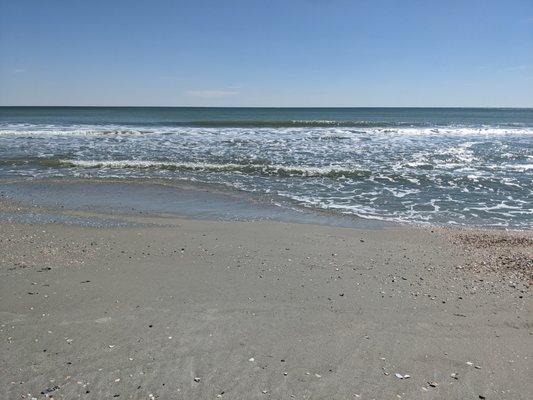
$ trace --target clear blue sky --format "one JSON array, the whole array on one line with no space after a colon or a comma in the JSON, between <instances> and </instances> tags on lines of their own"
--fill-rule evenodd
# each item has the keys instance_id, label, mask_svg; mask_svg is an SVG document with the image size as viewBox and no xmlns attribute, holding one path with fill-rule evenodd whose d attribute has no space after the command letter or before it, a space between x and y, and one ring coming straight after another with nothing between
<instances>
[{"instance_id":1,"label":"clear blue sky","mask_svg":"<svg viewBox=\"0 0 533 400\"><path fill-rule=\"evenodd\" d=\"M533 107L533 0L419 0L358 1L342 0L189 0L144 0L0 0L0 105L139 105L244 106L474 106Z\"/></svg>"}]
</instances>

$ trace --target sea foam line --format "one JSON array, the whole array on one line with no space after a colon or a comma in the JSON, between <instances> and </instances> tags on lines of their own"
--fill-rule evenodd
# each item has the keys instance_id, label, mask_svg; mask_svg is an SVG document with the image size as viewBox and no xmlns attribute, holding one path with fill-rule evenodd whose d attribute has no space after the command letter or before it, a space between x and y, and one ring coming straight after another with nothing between
<instances>
[{"instance_id":1,"label":"sea foam line","mask_svg":"<svg viewBox=\"0 0 533 400\"><path fill-rule=\"evenodd\" d=\"M135 160L114 160L110 161L88 160L77 160L61 159L58 163L63 166L79 167L83 168L136 169L159 169L193 171L222 172L261 173L268 175L279 175L313 177L330 177L353 176L364 177L369 176L371 172L364 170L355 168L350 169L334 166L315 167L313 166L298 166L267 164L244 164L228 163L222 164L206 163L184 162L151 161Z\"/></svg>"},{"instance_id":2,"label":"sea foam line","mask_svg":"<svg viewBox=\"0 0 533 400\"><path fill-rule=\"evenodd\" d=\"M198 126L140 126L104 125L54 125L9 124L0 126L0 136L25 136L29 137L56 136L107 136L114 137L118 136L171 135L203 135L207 134L222 135L264 135L285 133L291 135L295 133L320 133L341 134L342 138L353 137L358 137L362 135L408 136L476 136L509 135L526 136L533 135L533 127L501 127L489 126L483 127L461 126L426 127L389 127L383 126L361 127L355 131L353 128L333 125L325 125L321 127L312 125L294 126L251 127L239 126L202 127Z\"/></svg>"}]
</instances>

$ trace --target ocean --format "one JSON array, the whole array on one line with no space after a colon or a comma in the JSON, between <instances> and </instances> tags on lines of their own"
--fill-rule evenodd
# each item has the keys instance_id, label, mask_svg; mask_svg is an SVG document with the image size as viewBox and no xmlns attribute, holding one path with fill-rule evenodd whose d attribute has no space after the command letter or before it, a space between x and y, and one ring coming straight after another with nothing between
<instances>
[{"instance_id":1,"label":"ocean","mask_svg":"<svg viewBox=\"0 0 533 400\"><path fill-rule=\"evenodd\" d=\"M153 179L221 186L271 199L275 203L317 209L369 219L424 224L531 229L533 225L533 109L409 108L199 108L141 107L0 107L0 179L86 178L117 179Z\"/></svg>"}]
</instances>

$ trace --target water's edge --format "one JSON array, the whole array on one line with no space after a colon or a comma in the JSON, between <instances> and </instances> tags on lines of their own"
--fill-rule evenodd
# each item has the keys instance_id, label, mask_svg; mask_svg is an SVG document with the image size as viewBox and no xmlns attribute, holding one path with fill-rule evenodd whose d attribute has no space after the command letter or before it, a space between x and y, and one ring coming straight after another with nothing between
<instances>
[{"instance_id":1,"label":"water's edge","mask_svg":"<svg viewBox=\"0 0 533 400\"><path fill-rule=\"evenodd\" d=\"M221 186L139 179L98 179L65 178L61 179L36 179L24 180L20 179L0 180L0 202L12 205L11 210L0 210L0 221L29 223L36 222L52 222L92 226L129 226L137 217L151 218L160 225L173 218L228 221L250 221L267 220L281 222L367 229L379 229L401 225L397 223L361 218L356 216L339 214L325 210L305 208L271 196L264 196L246 193ZM95 217L83 217L84 213Z\"/></svg>"},{"instance_id":2,"label":"water's edge","mask_svg":"<svg viewBox=\"0 0 533 400\"><path fill-rule=\"evenodd\" d=\"M197 184L237 191L237 197L266 199L300 209L334 213L340 218L350 213L356 219L371 219L403 223L488 228L533 229L533 109L423 109L415 108L319 109L133 108L50 107L0 108L0 179L34 179L143 180L164 182L168 185Z\"/></svg>"}]
</instances>

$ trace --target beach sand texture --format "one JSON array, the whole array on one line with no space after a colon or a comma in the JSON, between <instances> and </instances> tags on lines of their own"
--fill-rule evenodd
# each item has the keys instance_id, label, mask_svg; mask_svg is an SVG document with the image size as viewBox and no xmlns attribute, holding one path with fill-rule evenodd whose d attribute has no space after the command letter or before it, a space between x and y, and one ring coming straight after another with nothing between
<instances>
[{"instance_id":1,"label":"beach sand texture","mask_svg":"<svg viewBox=\"0 0 533 400\"><path fill-rule=\"evenodd\" d=\"M533 390L531 377L533 352L530 280L532 244L530 231L517 234L520 240L487 240L510 234L403 227L364 229L269 221L214 221L168 217L139 218L140 224L122 227L92 227L73 224L4 222L0 225L0 339L0 398L8 399L56 398L119 399L399 399L529 399ZM5 201L1 206L4 211L24 212L22 206ZM495 257L502 262L493 270ZM501 268L506 259L511 268Z\"/></svg>"}]
</instances>

